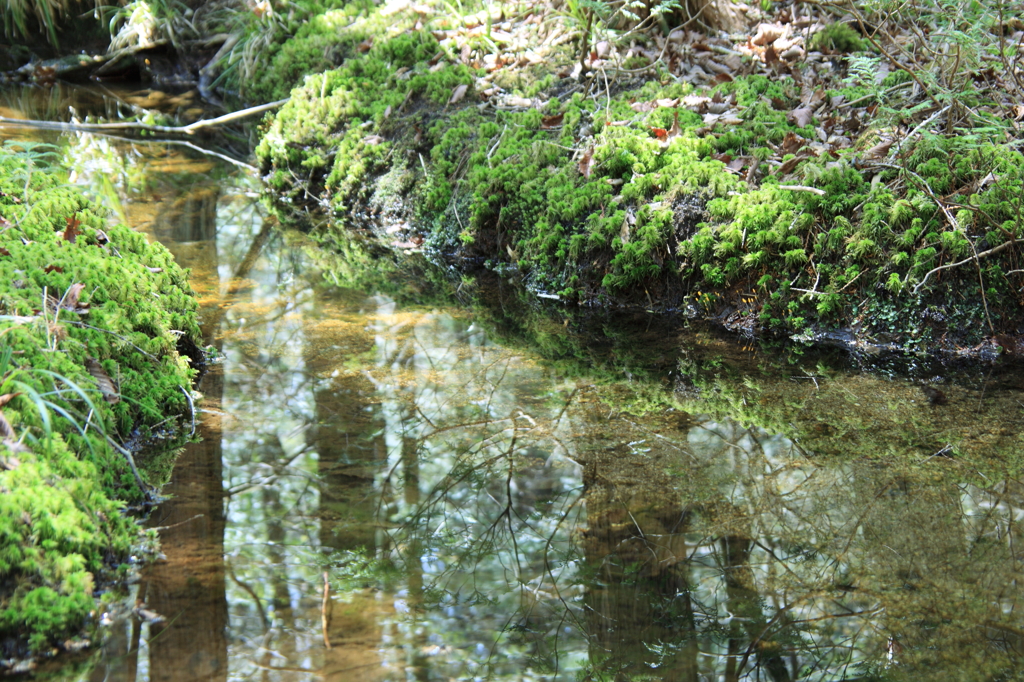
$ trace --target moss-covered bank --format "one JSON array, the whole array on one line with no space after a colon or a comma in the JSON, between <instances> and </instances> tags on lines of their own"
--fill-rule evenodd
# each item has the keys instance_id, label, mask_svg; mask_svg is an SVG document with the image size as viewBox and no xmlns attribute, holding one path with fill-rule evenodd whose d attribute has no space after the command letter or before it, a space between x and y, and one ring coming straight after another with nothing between
<instances>
[{"instance_id":1,"label":"moss-covered bank","mask_svg":"<svg viewBox=\"0 0 1024 682\"><path fill-rule=\"evenodd\" d=\"M167 479L176 451L188 431L190 382L195 373L186 354L201 362L195 302L183 273L166 250L123 224L109 225L106 211L68 184L51 147L27 145L0 149L0 494L0 658L12 659L62 646L67 638L80 634L86 622L96 622L94 597L126 572L130 548L141 540L137 523L125 515L126 507L143 502Z\"/></svg>"},{"instance_id":2,"label":"moss-covered bank","mask_svg":"<svg viewBox=\"0 0 1024 682\"><path fill-rule=\"evenodd\" d=\"M483 265L522 282L535 293L576 304L622 304L716 318L729 327L759 333L839 338L914 351L972 352L984 342L1015 352L1022 321L1018 288L1024 158L1001 132L939 135L920 127L891 155L876 144L894 131L868 127L848 146L820 142L827 122L810 114L792 115L808 96L794 76L741 75L700 91L653 69L645 75L595 72L592 87L553 75L571 64L572 54L507 79L469 68L428 30L403 30L396 19L394 35L350 51L340 68L309 76L267 127L257 153L269 183L286 201L330 210L337 230L370 226L399 249L418 244L465 270ZM865 92L853 76L815 98L852 98ZM911 77L897 70L876 88L897 88Z\"/></svg>"}]
</instances>

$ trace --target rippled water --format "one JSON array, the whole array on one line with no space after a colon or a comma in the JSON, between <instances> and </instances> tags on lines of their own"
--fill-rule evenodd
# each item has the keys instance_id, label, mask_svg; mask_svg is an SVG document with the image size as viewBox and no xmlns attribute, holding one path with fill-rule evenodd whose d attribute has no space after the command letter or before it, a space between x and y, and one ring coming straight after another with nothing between
<instances>
[{"instance_id":1,"label":"rippled water","mask_svg":"<svg viewBox=\"0 0 1024 682\"><path fill-rule=\"evenodd\" d=\"M1021 673L1024 622L1016 607L1021 564L1017 547L1024 502L1020 478L1021 373L1010 366L892 378L885 371L857 372L832 355L801 360L793 349L743 348L706 330L665 327L652 320L568 319L524 305L516 293L483 291L465 307L426 290L419 299L390 287L346 287L305 235L280 230L257 199L258 181L246 168L180 145L0 128L0 138L56 141L81 183L188 266L202 306L202 332L220 357L200 383L200 442L186 448L149 526L159 529L165 559L145 569L131 591L139 609L114 620L101 651L48 673L88 680L719 680L1016 679ZM130 105L131 93L8 93L4 115L61 117L69 106L115 113ZM950 404L931 405L920 389L924 380L940 383ZM206 138L196 144L236 158L240 142Z\"/></svg>"}]
</instances>

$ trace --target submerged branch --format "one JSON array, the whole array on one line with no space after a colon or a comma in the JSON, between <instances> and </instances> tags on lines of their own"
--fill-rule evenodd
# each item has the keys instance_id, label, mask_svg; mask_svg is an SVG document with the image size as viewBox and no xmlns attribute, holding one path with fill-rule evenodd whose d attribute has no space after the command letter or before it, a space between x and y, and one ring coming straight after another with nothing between
<instances>
[{"instance_id":1,"label":"submerged branch","mask_svg":"<svg viewBox=\"0 0 1024 682\"><path fill-rule=\"evenodd\" d=\"M215 118L202 120L183 126L167 126L148 124L137 122L102 123L71 123L44 121L27 119L18 119L0 116L0 124L14 125L45 129L68 131L140 130L165 133L192 134L199 130L220 125L274 109L288 102L287 98L278 101L251 107Z\"/></svg>"}]
</instances>

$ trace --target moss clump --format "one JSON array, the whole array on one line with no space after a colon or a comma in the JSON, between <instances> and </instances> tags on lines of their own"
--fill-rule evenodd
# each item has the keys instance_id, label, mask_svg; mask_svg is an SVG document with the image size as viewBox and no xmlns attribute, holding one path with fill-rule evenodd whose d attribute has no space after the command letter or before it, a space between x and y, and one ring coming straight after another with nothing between
<instances>
[{"instance_id":1,"label":"moss clump","mask_svg":"<svg viewBox=\"0 0 1024 682\"><path fill-rule=\"evenodd\" d=\"M393 148L381 133L387 132L394 120L422 101L439 108L450 98L456 86L472 84L474 76L470 69L460 64L433 70L428 62L438 51L438 43L429 33L414 32L376 43L365 55L348 60L339 69L308 77L304 85L293 92L291 100L270 125L256 152L275 189L286 193L328 190L324 200L339 210L345 208L345 202L367 197L365 178Z\"/></svg>"},{"instance_id":2,"label":"moss clump","mask_svg":"<svg viewBox=\"0 0 1024 682\"><path fill-rule=\"evenodd\" d=\"M843 53L857 52L866 49L866 42L856 30L850 24L838 22L827 25L824 29L813 34L810 41L811 49Z\"/></svg>"},{"instance_id":3,"label":"moss clump","mask_svg":"<svg viewBox=\"0 0 1024 682\"><path fill-rule=\"evenodd\" d=\"M292 88L300 83L305 75L322 72L334 68L356 49L357 44L367 39L367 31L358 29L348 30L354 22L352 11L341 9L325 9L321 3L296 3L299 15L308 19L294 27L294 33L290 38L271 41L256 59L253 67L260 77L241 79L238 85L243 99L257 101L271 101L287 97ZM254 22L248 29L245 41L257 42L270 27Z\"/></svg>"},{"instance_id":4,"label":"moss clump","mask_svg":"<svg viewBox=\"0 0 1024 682\"><path fill-rule=\"evenodd\" d=\"M200 337L195 315L196 305L183 273L166 250L123 225L108 226L103 212L74 189L60 170L49 166L46 148L30 147L19 152L0 148L0 409L0 625L0 639L10 638L39 650L80 628L92 604L92 583L118 563L136 537L134 523L120 515L122 505L145 497L120 444L130 436L151 436L151 427L189 409L182 388L188 389L194 371L177 350L180 343L194 347ZM137 455L138 472L148 485L162 485L170 471L174 450Z\"/></svg>"}]
</instances>

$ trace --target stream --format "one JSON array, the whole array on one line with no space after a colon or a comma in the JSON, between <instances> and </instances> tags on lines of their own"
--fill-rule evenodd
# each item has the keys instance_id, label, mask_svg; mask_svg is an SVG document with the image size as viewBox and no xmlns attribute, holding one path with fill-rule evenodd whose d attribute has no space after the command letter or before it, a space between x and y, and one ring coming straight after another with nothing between
<instances>
[{"instance_id":1,"label":"stream","mask_svg":"<svg viewBox=\"0 0 1024 682\"><path fill-rule=\"evenodd\" d=\"M1024 670L1024 615L1016 610L1022 568L1016 539L1024 521L1024 486L1021 481L1024 371L1010 365L951 368L913 359L870 364L836 353L756 347L697 325L670 324L637 315L577 318L531 306L507 286L480 286L470 305L419 280L359 287L304 234L280 229L261 202L257 173L228 159L246 160L246 133L197 139L194 145L1 127L0 141L55 143L77 182L137 230L164 244L191 273L205 341L218 353L198 387L199 441L184 449L162 502L145 523L159 532L162 555L132 583L126 605L99 616L106 625L102 648L41 667L36 677L94 681L304 680L1017 680ZM89 115L115 118L149 106L185 113L198 105L170 94L57 87L0 91L0 116L61 120ZM927 399L924 384L941 386L946 405Z\"/></svg>"}]
</instances>

